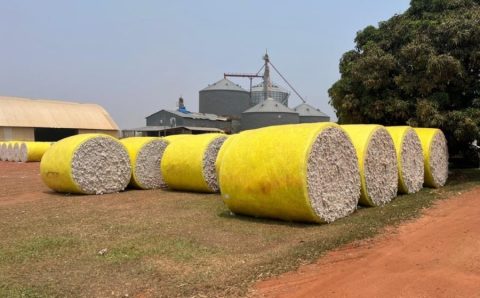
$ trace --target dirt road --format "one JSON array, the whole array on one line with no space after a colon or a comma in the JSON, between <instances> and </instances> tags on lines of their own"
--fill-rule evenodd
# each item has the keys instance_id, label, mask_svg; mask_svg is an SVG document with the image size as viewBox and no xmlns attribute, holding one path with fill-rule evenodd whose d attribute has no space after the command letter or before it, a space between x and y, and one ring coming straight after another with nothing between
<instances>
[{"instance_id":1,"label":"dirt road","mask_svg":"<svg viewBox=\"0 0 480 298\"><path fill-rule=\"evenodd\" d=\"M254 290L254 295L261 297L480 297L480 187L472 191L438 203L436 207L429 210L419 219L387 232L383 235L369 241L354 244L342 249L329 253L315 264L301 267L298 271L285 274L279 277L259 283Z\"/></svg>"}]
</instances>

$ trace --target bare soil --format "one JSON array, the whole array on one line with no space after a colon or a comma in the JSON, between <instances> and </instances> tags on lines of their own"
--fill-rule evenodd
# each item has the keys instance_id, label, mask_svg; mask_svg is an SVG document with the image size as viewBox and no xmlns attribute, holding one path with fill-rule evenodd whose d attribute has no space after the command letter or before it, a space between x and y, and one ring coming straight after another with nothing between
<instances>
[{"instance_id":1,"label":"bare soil","mask_svg":"<svg viewBox=\"0 0 480 298\"><path fill-rule=\"evenodd\" d=\"M287 273L278 277L259 283L255 288L256 295L263 297L480 297L480 187L474 190L440 202L433 208L427 211L423 217L403 225L369 241L357 242L329 253L315 264L300 267L296 272Z\"/></svg>"}]
</instances>

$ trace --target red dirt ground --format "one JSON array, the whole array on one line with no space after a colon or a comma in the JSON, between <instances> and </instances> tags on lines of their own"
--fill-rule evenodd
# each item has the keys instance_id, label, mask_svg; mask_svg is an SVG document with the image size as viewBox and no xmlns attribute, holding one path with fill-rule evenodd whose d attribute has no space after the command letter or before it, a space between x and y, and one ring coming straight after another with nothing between
<instances>
[{"instance_id":1,"label":"red dirt ground","mask_svg":"<svg viewBox=\"0 0 480 298\"><path fill-rule=\"evenodd\" d=\"M427 212L420 219L407 223L372 240L354 244L328 254L315 264L302 267L298 270L260 283L255 286L254 295L261 297L480 297L480 187L469 192L441 202Z\"/></svg>"},{"instance_id":2,"label":"red dirt ground","mask_svg":"<svg viewBox=\"0 0 480 298\"><path fill-rule=\"evenodd\" d=\"M22 203L47 198L52 192L43 184L41 180L38 162L21 164L10 162L4 162L0 161L0 207L3 205Z\"/></svg>"}]
</instances>

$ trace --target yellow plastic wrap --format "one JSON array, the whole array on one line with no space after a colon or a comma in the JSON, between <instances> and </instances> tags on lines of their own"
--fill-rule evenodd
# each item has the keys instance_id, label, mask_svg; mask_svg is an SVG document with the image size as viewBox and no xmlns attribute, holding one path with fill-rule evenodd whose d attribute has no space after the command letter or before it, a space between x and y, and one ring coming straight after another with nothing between
<instances>
[{"instance_id":1,"label":"yellow plastic wrap","mask_svg":"<svg viewBox=\"0 0 480 298\"><path fill-rule=\"evenodd\" d=\"M429 187L436 188L444 186L435 181L432 171L430 163L431 160L432 142L437 134L441 134L442 137L445 138L442 131L436 128L414 128L414 129L419 137L422 145L422 149L424 157L424 167L425 179L424 184ZM448 166L448 159L447 161L447 168ZM448 174L448 167L447 169L447 176Z\"/></svg>"},{"instance_id":2,"label":"yellow plastic wrap","mask_svg":"<svg viewBox=\"0 0 480 298\"><path fill-rule=\"evenodd\" d=\"M333 123L324 123L287 125L274 126L242 132L231 138L222 150L219 168L219 182L223 200L231 212L259 217L275 218L291 221L298 221L322 223L327 221L317 215L310 202L307 181L307 174L308 161L312 147L318 135L328 127L340 127ZM354 167L356 175L359 168ZM357 197L353 205L359 201ZM358 195L360 186L357 179L358 185ZM355 156L353 160L357 162ZM325 169L317 169L321 171Z\"/></svg>"},{"instance_id":3,"label":"yellow plastic wrap","mask_svg":"<svg viewBox=\"0 0 480 298\"><path fill-rule=\"evenodd\" d=\"M208 185L203 173L204 163L204 157L208 147L216 138L225 138L227 135L215 133L204 134L177 138L166 147L161 163L161 167L162 175L169 188L177 190L181 190L201 192L214 192Z\"/></svg>"},{"instance_id":4,"label":"yellow plastic wrap","mask_svg":"<svg viewBox=\"0 0 480 298\"><path fill-rule=\"evenodd\" d=\"M370 143L372 137L377 130L385 128L380 125L368 124L366 125L340 125L345 130L352 141L356 151L359 164L359 168L361 181L361 196L359 200L359 203L366 206L377 206L368 192L365 173L365 164L367 157L368 147Z\"/></svg>"},{"instance_id":5,"label":"yellow plastic wrap","mask_svg":"<svg viewBox=\"0 0 480 298\"><path fill-rule=\"evenodd\" d=\"M132 138L127 138L120 140L120 141L126 148L130 158L132 173L132 177L130 182L130 186L141 189L147 189L147 187L143 185L137 177L136 167L137 163L137 158L140 150L146 145L153 141L160 140L163 138L153 137L130 137ZM160 167L160 165L157 166Z\"/></svg>"},{"instance_id":6,"label":"yellow plastic wrap","mask_svg":"<svg viewBox=\"0 0 480 298\"><path fill-rule=\"evenodd\" d=\"M51 147L52 143L50 142L22 142L20 145L20 153L26 152L24 156L21 156L24 154L20 154L20 161L25 162L39 162L47 150Z\"/></svg>"},{"instance_id":7,"label":"yellow plastic wrap","mask_svg":"<svg viewBox=\"0 0 480 298\"><path fill-rule=\"evenodd\" d=\"M72 174L72 161L75 153L80 146L91 139L99 137L109 138L118 142L118 140L110 136L103 134L80 134L65 138L51 146L47 152L43 156L40 165L40 171L43 182L50 188L58 192L83 194L84 193L80 187L75 181Z\"/></svg>"},{"instance_id":8,"label":"yellow plastic wrap","mask_svg":"<svg viewBox=\"0 0 480 298\"><path fill-rule=\"evenodd\" d=\"M233 142L234 138L239 134L233 134L235 135L230 135L225 141L219 151L217 157L215 164L216 174L217 172L217 177L219 177L219 173L222 160L225 153L230 143Z\"/></svg>"}]
</instances>

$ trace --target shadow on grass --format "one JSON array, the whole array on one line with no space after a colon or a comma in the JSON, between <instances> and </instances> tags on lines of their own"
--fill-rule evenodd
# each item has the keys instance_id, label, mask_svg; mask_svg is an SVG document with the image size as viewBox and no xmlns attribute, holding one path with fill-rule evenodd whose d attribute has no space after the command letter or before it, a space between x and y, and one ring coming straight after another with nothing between
<instances>
[{"instance_id":1,"label":"shadow on grass","mask_svg":"<svg viewBox=\"0 0 480 298\"><path fill-rule=\"evenodd\" d=\"M302 228L317 227L319 224L304 222L297 222L283 221L275 219L263 218L259 217L255 217L239 214L235 214L228 210L225 210L219 213L218 212L218 217L247 223L256 223L268 225L281 226L286 226L294 228Z\"/></svg>"}]
</instances>

